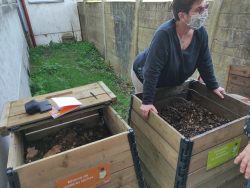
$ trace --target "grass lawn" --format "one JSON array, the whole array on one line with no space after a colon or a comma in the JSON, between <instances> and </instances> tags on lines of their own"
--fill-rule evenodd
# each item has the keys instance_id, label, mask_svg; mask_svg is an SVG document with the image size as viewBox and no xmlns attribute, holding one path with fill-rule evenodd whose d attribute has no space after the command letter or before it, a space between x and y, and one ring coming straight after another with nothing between
<instances>
[{"instance_id":1,"label":"grass lawn","mask_svg":"<svg viewBox=\"0 0 250 188\"><path fill-rule=\"evenodd\" d=\"M111 67L107 65L102 57L92 44L85 42L77 42L75 43L52 44L46 47L37 47L29 50L31 67L31 79L30 83L32 95L34 96L75 87L84 85L98 81L103 81L117 97L117 102L114 106L114 109L127 121L130 98L130 94L132 90L131 84L117 76Z\"/></svg>"}]
</instances>

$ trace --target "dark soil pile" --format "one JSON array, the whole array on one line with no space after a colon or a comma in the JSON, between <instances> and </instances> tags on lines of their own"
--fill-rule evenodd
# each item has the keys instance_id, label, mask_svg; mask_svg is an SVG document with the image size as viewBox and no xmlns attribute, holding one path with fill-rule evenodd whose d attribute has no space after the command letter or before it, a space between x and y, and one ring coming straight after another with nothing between
<instances>
[{"instance_id":1,"label":"dark soil pile","mask_svg":"<svg viewBox=\"0 0 250 188\"><path fill-rule=\"evenodd\" d=\"M79 146L87 144L107 137L111 136L111 134L106 125L93 127L94 128L84 128L86 127L79 125L81 124L76 124L71 126L63 128L56 133L52 135L47 136L41 139L36 141L37 142L26 143L25 154L25 163L27 163L41 159L61 152L78 147Z\"/></svg>"},{"instance_id":2,"label":"dark soil pile","mask_svg":"<svg viewBox=\"0 0 250 188\"><path fill-rule=\"evenodd\" d=\"M186 137L190 138L194 136L198 135L224 124L229 122L230 120L220 117L207 110L207 109L201 106L190 101L186 101L185 99L179 98L165 104L162 108L158 109L159 115L166 121L183 135Z\"/></svg>"}]
</instances>

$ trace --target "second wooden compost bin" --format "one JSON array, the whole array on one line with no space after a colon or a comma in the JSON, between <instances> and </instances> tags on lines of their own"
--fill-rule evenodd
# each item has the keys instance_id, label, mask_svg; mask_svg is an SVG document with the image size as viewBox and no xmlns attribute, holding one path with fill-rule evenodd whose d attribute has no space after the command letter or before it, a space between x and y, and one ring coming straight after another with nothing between
<instances>
[{"instance_id":1,"label":"second wooden compost bin","mask_svg":"<svg viewBox=\"0 0 250 188\"><path fill-rule=\"evenodd\" d=\"M238 141L241 150L246 146L248 139L245 135L243 129L249 119L249 106L225 94L225 99L221 99L210 91L202 84L196 81L189 81L178 87L170 89L171 88L160 89L157 93L155 99L155 106L164 104L164 100L170 97L180 95L186 99L199 104L215 114L219 115L230 120L230 122L213 129L209 131L191 138L187 138L181 134L167 122L157 114L151 111L148 120L143 119L140 110L141 100L142 94L132 95L129 122L131 127L135 130L137 146L145 180L149 188L182 188L186 187L191 188L203 188L207 187L210 188L219 187L240 175L239 170L239 166L233 163L233 158L223 162L215 168L207 170L208 156L209 152L216 151L222 147L233 142ZM235 188L233 183L231 187Z\"/></svg>"}]
</instances>

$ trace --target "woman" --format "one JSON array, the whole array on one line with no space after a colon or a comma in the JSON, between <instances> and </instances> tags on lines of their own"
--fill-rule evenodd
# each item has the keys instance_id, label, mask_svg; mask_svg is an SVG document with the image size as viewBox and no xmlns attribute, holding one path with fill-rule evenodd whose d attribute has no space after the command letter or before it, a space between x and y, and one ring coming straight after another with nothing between
<instances>
[{"instance_id":1,"label":"woman","mask_svg":"<svg viewBox=\"0 0 250 188\"><path fill-rule=\"evenodd\" d=\"M224 89L219 86L214 75L213 67L208 45L208 38L206 30L203 26L208 14L208 3L202 0L173 0L173 10L174 18L162 24L156 31L152 41L150 47L138 55L133 65L133 69L131 75L136 93L143 92L143 97L141 109L144 118L148 118L149 110L157 111L153 104L153 101L157 87L176 86L181 84L194 73L197 68L201 76L207 87L220 97L223 98Z\"/></svg>"}]
</instances>

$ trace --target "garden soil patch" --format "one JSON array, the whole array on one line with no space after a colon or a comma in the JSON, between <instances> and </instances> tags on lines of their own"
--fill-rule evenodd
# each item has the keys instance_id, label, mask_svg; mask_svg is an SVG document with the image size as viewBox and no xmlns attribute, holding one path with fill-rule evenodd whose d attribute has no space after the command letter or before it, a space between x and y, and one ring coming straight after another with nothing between
<instances>
[{"instance_id":1,"label":"garden soil patch","mask_svg":"<svg viewBox=\"0 0 250 188\"><path fill-rule=\"evenodd\" d=\"M211 130L224 124L230 122L230 120L224 118L214 114L203 107L193 102L185 100L184 98L176 98L172 100L170 100L166 103L160 108L157 109L161 117L177 130L183 135L188 138L201 134L207 131Z\"/></svg>"},{"instance_id":2,"label":"garden soil patch","mask_svg":"<svg viewBox=\"0 0 250 188\"><path fill-rule=\"evenodd\" d=\"M66 127L51 135L45 137L39 140L26 143L25 154L25 163L27 163L35 161L64 151L78 147L110 136L112 135L104 123L104 125L99 125L95 127L91 128L86 128L83 126L79 124L74 124L74 125L67 127Z\"/></svg>"}]
</instances>

